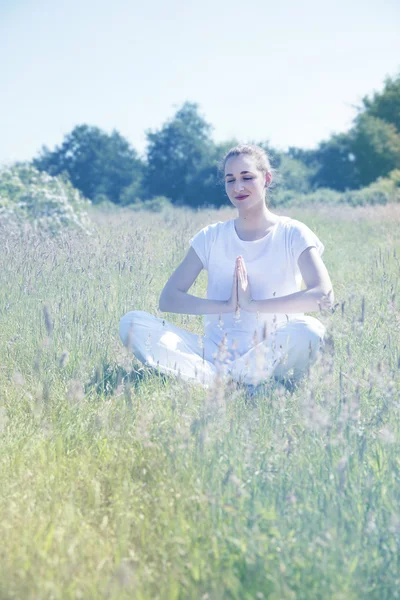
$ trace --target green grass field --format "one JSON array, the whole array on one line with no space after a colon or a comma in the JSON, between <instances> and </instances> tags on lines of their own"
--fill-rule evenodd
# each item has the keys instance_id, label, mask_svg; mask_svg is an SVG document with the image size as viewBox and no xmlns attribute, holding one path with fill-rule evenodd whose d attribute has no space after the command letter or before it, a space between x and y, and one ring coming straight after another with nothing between
<instances>
[{"instance_id":1,"label":"green grass field","mask_svg":"<svg viewBox=\"0 0 400 600\"><path fill-rule=\"evenodd\" d=\"M296 208L288 214L308 224L325 244L325 259L333 282L337 304L335 312L319 316L328 328L326 348L309 377L294 394L275 387L249 404L241 390L223 389L209 391L150 373L129 355L118 339L118 320L128 310L141 309L158 314L158 296L168 277L188 249L188 239L205 224L233 217L231 210L192 212L176 209L160 214L121 212L94 212L95 230L91 236L71 233L55 239L2 234L0 265L0 599L92 599L311 600L400 599L400 456L399 452L400 382L400 315L399 311L400 205L364 208L332 207ZM174 323L200 333L202 318L167 314ZM204 294L206 281L204 272L195 284L193 293Z\"/></svg>"}]
</instances>

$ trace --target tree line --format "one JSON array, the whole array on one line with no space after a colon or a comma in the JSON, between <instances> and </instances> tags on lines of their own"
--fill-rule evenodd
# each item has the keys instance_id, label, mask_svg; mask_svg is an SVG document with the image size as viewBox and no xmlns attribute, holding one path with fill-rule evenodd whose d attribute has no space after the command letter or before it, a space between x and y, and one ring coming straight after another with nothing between
<instances>
[{"instance_id":1,"label":"tree line","mask_svg":"<svg viewBox=\"0 0 400 600\"><path fill-rule=\"evenodd\" d=\"M226 151L238 142L231 140L218 144L211 138L212 126L201 116L197 103L185 102L175 115L158 130L146 132L147 142L146 155L143 159L124 137L116 131L108 134L97 127L85 124L75 127L53 151L44 146L40 153L32 162L35 167L52 175L66 174L73 185L95 203L107 200L120 205L132 204L159 196L167 197L173 203L195 206L208 205L218 206L225 203L224 190L217 164ZM340 191L360 189L400 168L400 74L395 78L387 77L383 90L363 99L349 131L333 135L313 150L290 147L287 152L278 152L266 142L255 141L269 152L272 165L279 174L279 183L285 189L301 193L312 192L322 187Z\"/></svg>"}]
</instances>

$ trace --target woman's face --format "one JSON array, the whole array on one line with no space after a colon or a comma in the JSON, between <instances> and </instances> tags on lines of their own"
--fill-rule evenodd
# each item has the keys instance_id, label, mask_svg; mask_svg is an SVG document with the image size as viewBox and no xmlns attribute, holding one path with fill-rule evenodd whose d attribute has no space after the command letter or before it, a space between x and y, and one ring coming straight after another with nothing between
<instances>
[{"instance_id":1,"label":"woman's face","mask_svg":"<svg viewBox=\"0 0 400 600\"><path fill-rule=\"evenodd\" d=\"M257 168L255 160L251 155L241 154L230 158L226 161L225 168L225 189L231 203L237 208L246 210L264 202L265 194L266 176L260 171ZM269 178L269 174L267 174L267 179Z\"/></svg>"}]
</instances>

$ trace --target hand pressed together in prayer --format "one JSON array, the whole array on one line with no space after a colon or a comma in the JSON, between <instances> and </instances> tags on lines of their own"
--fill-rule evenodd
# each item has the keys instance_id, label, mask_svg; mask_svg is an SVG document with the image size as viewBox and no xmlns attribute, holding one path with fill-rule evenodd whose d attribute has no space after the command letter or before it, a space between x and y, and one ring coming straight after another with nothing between
<instances>
[{"instance_id":1,"label":"hand pressed together in prayer","mask_svg":"<svg viewBox=\"0 0 400 600\"><path fill-rule=\"evenodd\" d=\"M238 307L244 310L248 310L250 306L253 302L250 283L249 281L246 267L245 262L242 256L238 256L236 263L236 267L238 275Z\"/></svg>"},{"instance_id":2,"label":"hand pressed together in prayer","mask_svg":"<svg viewBox=\"0 0 400 600\"><path fill-rule=\"evenodd\" d=\"M239 309L248 310L253 301L249 279L248 278L246 266L243 258L240 255L236 260L232 287L231 296L227 303L233 313Z\"/></svg>"}]
</instances>

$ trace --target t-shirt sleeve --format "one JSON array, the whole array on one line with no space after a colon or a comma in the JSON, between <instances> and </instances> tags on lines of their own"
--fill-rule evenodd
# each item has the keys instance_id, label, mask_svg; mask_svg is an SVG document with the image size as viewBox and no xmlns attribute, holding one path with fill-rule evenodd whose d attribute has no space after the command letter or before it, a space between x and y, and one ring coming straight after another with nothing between
<instances>
[{"instance_id":1,"label":"t-shirt sleeve","mask_svg":"<svg viewBox=\"0 0 400 600\"><path fill-rule=\"evenodd\" d=\"M303 251L310 247L315 247L321 257L324 251L324 246L323 244L312 230L306 225L298 221L295 221L293 226L291 244L293 257L297 265L297 263L299 258Z\"/></svg>"},{"instance_id":2,"label":"t-shirt sleeve","mask_svg":"<svg viewBox=\"0 0 400 600\"><path fill-rule=\"evenodd\" d=\"M193 248L203 264L203 268L207 270L209 261L210 247L212 242L214 230L215 228L211 226L207 226L198 232L195 236L190 239L190 244Z\"/></svg>"}]
</instances>

